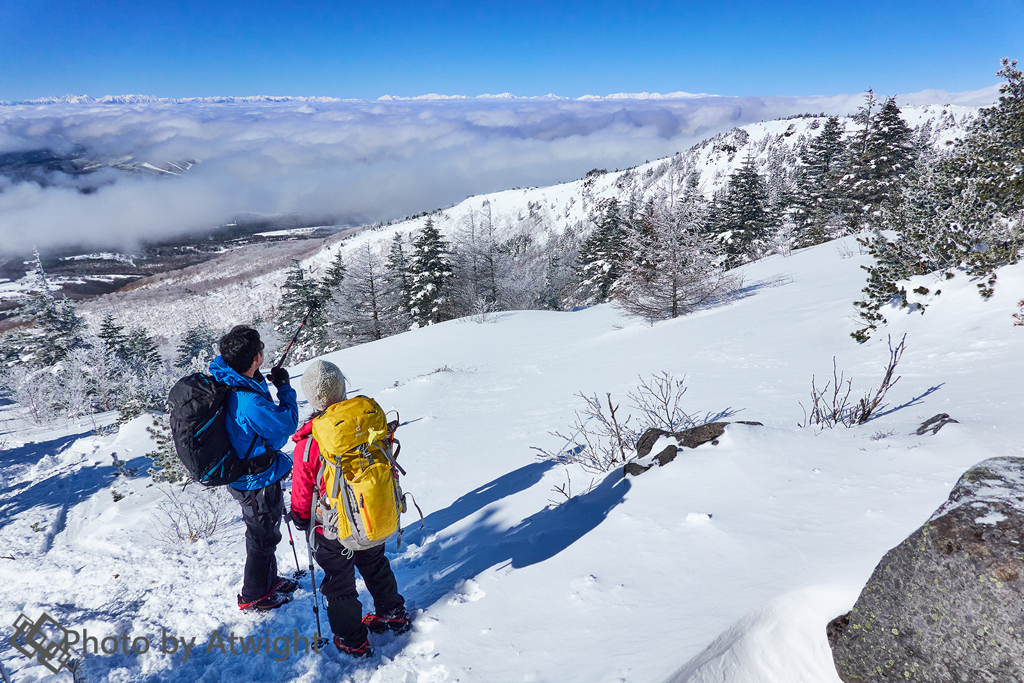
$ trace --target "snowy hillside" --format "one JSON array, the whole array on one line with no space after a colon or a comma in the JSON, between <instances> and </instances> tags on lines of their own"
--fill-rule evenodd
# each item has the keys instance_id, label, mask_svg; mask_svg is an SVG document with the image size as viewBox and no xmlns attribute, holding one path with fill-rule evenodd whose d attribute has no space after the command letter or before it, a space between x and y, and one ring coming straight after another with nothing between
<instances>
[{"instance_id":1,"label":"snowy hillside","mask_svg":"<svg viewBox=\"0 0 1024 683\"><path fill-rule=\"evenodd\" d=\"M428 216L449 239L473 226L492 226L497 239L504 240L524 236L541 244L569 229L584 235L592 230L591 218L600 203L614 198L625 204L631 201L639 204L656 195L680 193L685 182L694 182L711 199L750 153L770 189L790 185L798 163L798 150L821 131L825 117L809 117L750 124L708 139L679 154L626 170L602 172L596 170L580 180L546 187L519 188L472 197ZM182 332L182 320L188 326L203 320L217 329L272 311L279 301L280 287L292 257L301 259L303 267L321 275L336 252L333 239L327 248L317 253L274 258L270 268L264 254L244 251L188 269L187 274L159 277L138 290L105 296L83 306L83 313L96 325L108 311L120 316L126 309L142 315L151 333L167 340ZM961 136L978 109L957 105L904 106L901 113L921 143L942 149ZM423 228L427 215L369 229L347 240L342 248L350 254L368 241L383 247L397 232L408 236ZM259 274L248 278L238 276L239 265L248 262L258 264ZM204 283L197 296L182 297L182 288L189 282ZM840 120L849 136L859 128L851 118ZM162 287L176 287L175 291L163 291Z\"/></svg>"},{"instance_id":2,"label":"snowy hillside","mask_svg":"<svg viewBox=\"0 0 1024 683\"><path fill-rule=\"evenodd\" d=\"M1020 385L1024 331L1011 325L1024 280L1024 264L1002 268L995 296L984 302L964 275L945 282L924 315L887 310L888 334L907 339L898 382L877 418L862 427L824 431L800 427L812 381L831 374L833 355L859 395L877 385L889 354L884 337L859 346L849 339L853 301L863 285L864 256L850 238L741 267L747 287L730 301L687 317L650 326L625 317L607 304L576 312L523 311L447 322L328 355L348 374L352 387L413 422L399 429L407 488L427 515L423 532L413 512L402 548L387 546L401 589L417 618L411 634L376 638L376 659L347 661L335 652L275 655L268 639L307 636L314 630L309 588L277 612L259 616L240 613L235 604L244 559L243 524L233 501L224 504L228 520L214 540L168 545L161 539L159 507L172 490L144 476L152 446L142 418L114 433L93 431L111 418L51 431L27 431L11 407L4 408L0 476L0 624L48 613L65 626L98 637L148 638L154 649L144 654L90 654L81 679L89 681L421 681L617 681L663 683L837 683L823 629L829 619L849 609L880 556L929 518L963 470L986 457L1021 454ZM594 474L536 459L531 447L562 448L549 430L566 430L581 402L574 393L610 393L625 408L639 378L663 371L687 377L683 408L692 414L762 422L764 426L731 426L717 445L706 444L638 478ZM562 211L574 191L560 187L492 195L504 212L546 194L548 210ZM16 682L63 680L9 648L0 660ZM213 631L265 642L270 652L229 655L206 647ZM913 435L920 422L943 411L959 421L934 435ZM162 637L195 640L191 653L161 654ZM591 195L609 191L619 173L595 179ZM287 538L277 551L281 568L294 566ZM115 478L114 454L138 473ZM758 128L774 136L790 124L780 121ZM571 481L572 500L553 490Z\"/></svg>"}]
</instances>

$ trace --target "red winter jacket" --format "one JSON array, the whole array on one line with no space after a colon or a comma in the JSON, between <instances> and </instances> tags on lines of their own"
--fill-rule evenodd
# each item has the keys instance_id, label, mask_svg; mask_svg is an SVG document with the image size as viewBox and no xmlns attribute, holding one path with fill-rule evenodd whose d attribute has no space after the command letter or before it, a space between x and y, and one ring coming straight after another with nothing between
<instances>
[{"instance_id":1,"label":"red winter jacket","mask_svg":"<svg viewBox=\"0 0 1024 683\"><path fill-rule=\"evenodd\" d=\"M294 451L291 496L291 507L293 515L297 518L303 520L309 520L312 505L313 489L319 470L319 445L312 436L312 419L301 426L291 439L296 443ZM304 452L307 446L307 441L309 449L303 461Z\"/></svg>"}]
</instances>

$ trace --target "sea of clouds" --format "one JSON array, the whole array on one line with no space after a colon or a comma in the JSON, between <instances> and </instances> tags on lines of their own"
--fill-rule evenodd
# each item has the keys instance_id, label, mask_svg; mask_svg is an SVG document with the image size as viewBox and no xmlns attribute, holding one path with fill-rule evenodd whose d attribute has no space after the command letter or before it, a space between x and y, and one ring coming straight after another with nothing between
<instances>
[{"instance_id":1,"label":"sea of clouds","mask_svg":"<svg viewBox=\"0 0 1024 683\"><path fill-rule=\"evenodd\" d=\"M0 174L0 251L11 252L82 245L128 250L138 243L224 224L241 215L297 215L345 224L358 224L392 219L448 205L471 195L516 187L547 185L578 178L593 168L625 168L682 151L700 140L741 125L805 112L851 114L863 101L862 94L827 97L727 97L678 93L669 98L649 95L575 99L498 97L364 101L344 101L325 98L220 98L216 100L158 100L154 98L78 98L0 105L0 155L41 150L109 163L119 160L163 162L197 160L189 172L177 177L141 175L108 168L84 176L53 172L31 180ZM990 105L999 95L996 86L967 93L928 91L899 97L900 104Z\"/></svg>"}]
</instances>

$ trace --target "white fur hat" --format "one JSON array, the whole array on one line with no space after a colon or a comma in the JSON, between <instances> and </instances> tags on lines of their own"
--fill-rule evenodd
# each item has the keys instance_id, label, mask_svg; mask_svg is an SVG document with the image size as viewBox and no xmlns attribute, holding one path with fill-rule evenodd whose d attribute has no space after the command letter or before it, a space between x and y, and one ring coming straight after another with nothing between
<instances>
[{"instance_id":1,"label":"white fur hat","mask_svg":"<svg viewBox=\"0 0 1024 683\"><path fill-rule=\"evenodd\" d=\"M321 411L334 404L346 399L346 378L338 367L333 363L321 360L316 360L306 368L302 376L301 385L306 399L315 411Z\"/></svg>"}]
</instances>

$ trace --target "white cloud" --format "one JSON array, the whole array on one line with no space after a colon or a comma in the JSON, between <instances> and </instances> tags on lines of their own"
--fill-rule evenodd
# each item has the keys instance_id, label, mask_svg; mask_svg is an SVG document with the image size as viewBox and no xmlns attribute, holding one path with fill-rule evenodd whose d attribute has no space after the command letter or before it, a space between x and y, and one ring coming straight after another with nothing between
<instances>
[{"instance_id":1,"label":"white cloud","mask_svg":"<svg viewBox=\"0 0 1024 683\"><path fill-rule=\"evenodd\" d=\"M165 161L192 159L200 161L187 175L174 179L108 171L85 177L51 173L43 184L0 179L0 248L11 250L85 243L116 247L220 224L241 213L292 214L350 222L386 220L450 204L471 195L517 186L544 185L577 178L592 168L623 168L678 152L709 136L739 125L805 112L849 113L856 109L862 96L741 98L694 95L665 100L645 93L643 99L614 96L583 100L544 98L475 98L439 100L343 101L304 99L277 101L130 101L110 104L87 100L0 106L0 153L46 149L65 154L83 149L90 158ZM997 97L995 87L959 95L935 90L899 98L902 103L989 104ZM103 183L88 195L78 190L93 179Z\"/></svg>"}]
</instances>

